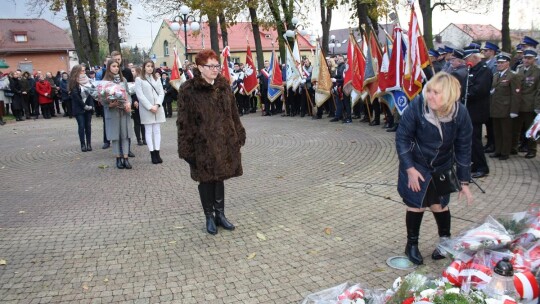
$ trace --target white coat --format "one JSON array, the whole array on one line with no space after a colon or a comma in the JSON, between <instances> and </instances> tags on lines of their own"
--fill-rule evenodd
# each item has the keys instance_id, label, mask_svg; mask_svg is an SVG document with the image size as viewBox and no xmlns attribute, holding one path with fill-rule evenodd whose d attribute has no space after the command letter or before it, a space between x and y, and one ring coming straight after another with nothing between
<instances>
[{"instance_id":1,"label":"white coat","mask_svg":"<svg viewBox=\"0 0 540 304\"><path fill-rule=\"evenodd\" d=\"M135 81L135 90L139 104L139 111L141 122L141 124L145 124L164 123L166 120L164 110L162 106L163 100L165 95L160 80L155 80L152 76L148 79L144 79L138 76ZM157 113L152 113L150 110L153 105L159 105Z\"/></svg>"}]
</instances>

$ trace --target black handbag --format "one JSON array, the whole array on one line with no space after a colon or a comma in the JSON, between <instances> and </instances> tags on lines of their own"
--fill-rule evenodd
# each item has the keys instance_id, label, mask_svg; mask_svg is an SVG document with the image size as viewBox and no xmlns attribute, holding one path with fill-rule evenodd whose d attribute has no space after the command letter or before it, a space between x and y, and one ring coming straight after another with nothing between
<instances>
[{"instance_id":1,"label":"black handbag","mask_svg":"<svg viewBox=\"0 0 540 304\"><path fill-rule=\"evenodd\" d=\"M436 191L439 196L444 196L452 193L461 191L462 187L457 177L453 164L450 167L442 170L437 170L432 173L432 180L435 187Z\"/></svg>"}]
</instances>

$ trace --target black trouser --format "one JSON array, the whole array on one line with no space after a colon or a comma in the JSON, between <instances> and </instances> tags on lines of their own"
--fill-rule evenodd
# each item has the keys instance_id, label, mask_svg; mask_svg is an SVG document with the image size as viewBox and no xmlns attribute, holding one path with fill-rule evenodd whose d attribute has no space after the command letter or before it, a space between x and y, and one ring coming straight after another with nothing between
<instances>
[{"instance_id":1,"label":"black trouser","mask_svg":"<svg viewBox=\"0 0 540 304\"><path fill-rule=\"evenodd\" d=\"M371 105L371 109L370 109L373 116L372 122L373 121L378 124L380 123L381 107L378 98L375 98L372 103Z\"/></svg>"},{"instance_id":2,"label":"black trouser","mask_svg":"<svg viewBox=\"0 0 540 304\"><path fill-rule=\"evenodd\" d=\"M491 118L490 117L487 123L486 122L487 140L487 146L495 146L494 132L493 123L493 119Z\"/></svg>"},{"instance_id":3,"label":"black trouser","mask_svg":"<svg viewBox=\"0 0 540 304\"><path fill-rule=\"evenodd\" d=\"M54 104L56 109L56 113L59 114L61 113L60 108L59 99L55 97L54 100Z\"/></svg>"},{"instance_id":4,"label":"black trouser","mask_svg":"<svg viewBox=\"0 0 540 304\"><path fill-rule=\"evenodd\" d=\"M103 122L103 142L105 143L109 143L110 145L110 140L107 139L106 130L106 126L105 117L103 114L102 118Z\"/></svg>"},{"instance_id":5,"label":"black trouser","mask_svg":"<svg viewBox=\"0 0 540 304\"><path fill-rule=\"evenodd\" d=\"M75 116L76 120L78 124L78 133L81 145L82 146L91 145L91 126L92 112L90 111L86 111L83 113L81 113ZM54 107L52 110L54 111Z\"/></svg>"},{"instance_id":6,"label":"black trouser","mask_svg":"<svg viewBox=\"0 0 540 304\"><path fill-rule=\"evenodd\" d=\"M72 117L72 113L71 106L72 108L71 99L67 99L62 101L62 105L64 112L66 116ZM98 107L96 105L96 114L97 112ZM101 112L103 111L101 107Z\"/></svg>"},{"instance_id":7,"label":"black trouser","mask_svg":"<svg viewBox=\"0 0 540 304\"><path fill-rule=\"evenodd\" d=\"M54 111L53 104L52 102L47 104L42 104L41 106L41 110L43 117L47 119L50 118Z\"/></svg>"},{"instance_id":8,"label":"black trouser","mask_svg":"<svg viewBox=\"0 0 540 304\"><path fill-rule=\"evenodd\" d=\"M141 124L140 115L140 114L139 110L136 110L132 112L132 116L134 123L134 131L138 142L141 141L141 137L145 142L145 128L143 124Z\"/></svg>"},{"instance_id":9,"label":"black trouser","mask_svg":"<svg viewBox=\"0 0 540 304\"><path fill-rule=\"evenodd\" d=\"M39 110L39 106L37 93L36 95L32 95L31 100L31 111L32 115L37 116L39 116L40 111Z\"/></svg>"},{"instance_id":10,"label":"black trouser","mask_svg":"<svg viewBox=\"0 0 540 304\"><path fill-rule=\"evenodd\" d=\"M270 101L268 97L268 92L266 91L261 91L261 104L264 105L264 110L265 114L271 114L271 105Z\"/></svg>"},{"instance_id":11,"label":"black trouser","mask_svg":"<svg viewBox=\"0 0 540 304\"><path fill-rule=\"evenodd\" d=\"M477 172L481 171L486 173L490 171L486 159L482 143L482 124L473 124L472 144L471 157L472 164L471 169L472 172Z\"/></svg>"},{"instance_id":12,"label":"black trouser","mask_svg":"<svg viewBox=\"0 0 540 304\"><path fill-rule=\"evenodd\" d=\"M168 98L166 95L163 101L163 104L164 110L166 117L168 117L172 116L172 98L170 95Z\"/></svg>"},{"instance_id":13,"label":"black trouser","mask_svg":"<svg viewBox=\"0 0 540 304\"><path fill-rule=\"evenodd\" d=\"M27 94L22 94L22 104L26 118L30 118L31 112L30 107L30 103L31 95Z\"/></svg>"}]
</instances>

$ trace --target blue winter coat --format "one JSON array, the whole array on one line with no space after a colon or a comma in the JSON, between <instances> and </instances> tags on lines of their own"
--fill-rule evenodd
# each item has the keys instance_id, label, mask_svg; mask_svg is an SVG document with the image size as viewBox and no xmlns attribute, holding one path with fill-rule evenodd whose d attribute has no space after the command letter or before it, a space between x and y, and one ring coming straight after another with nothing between
<instances>
[{"instance_id":1,"label":"blue winter coat","mask_svg":"<svg viewBox=\"0 0 540 304\"><path fill-rule=\"evenodd\" d=\"M422 95L420 95L412 101L403 114L396 135L396 147L399 159L398 191L404 202L409 207L418 208L422 207L422 203L431 179L431 172L440 169L447 168L455 161L458 180L468 182L470 178L471 150L472 140L472 124L467 110L461 103L457 102L459 108L452 121L441 124L443 135L442 139L437 127L424 118L423 106L426 112L430 109L424 104ZM424 183L420 180L421 191L415 192L408 188L408 176L406 170L412 167L416 168L425 179ZM441 206L445 207L449 202L450 195L440 197Z\"/></svg>"}]
</instances>

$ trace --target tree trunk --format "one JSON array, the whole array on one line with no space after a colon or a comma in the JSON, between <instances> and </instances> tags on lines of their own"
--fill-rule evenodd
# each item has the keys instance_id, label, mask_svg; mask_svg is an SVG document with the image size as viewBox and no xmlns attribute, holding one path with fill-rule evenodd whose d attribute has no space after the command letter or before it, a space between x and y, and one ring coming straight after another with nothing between
<instances>
[{"instance_id":1,"label":"tree trunk","mask_svg":"<svg viewBox=\"0 0 540 304\"><path fill-rule=\"evenodd\" d=\"M106 19L108 38L107 37L109 48L109 53L113 51L121 51L120 44L119 32L118 19L118 5L117 0L106 0Z\"/></svg>"},{"instance_id":2,"label":"tree trunk","mask_svg":"<svg viewBox=\"0 0 540 304\"><path fill-rule=\"evenodd\" d=\"M285 63L286 57L284 39L282 35L284 34L286 30L284 25L280 16L279 6L271 0L267 0L270 10L276 24L278 37L277 37L279 45L279 50L281 63Z\"/></svg>"},{"instance_id":3,"label":"tree trunk","mask_svg":"<svg viewBox=\"0 0 540 304\"><path fill-rule=\"evenodd\" d=\"M221 32L223 48L225 48L227 45L228 47L228 32L225 15L224 14L222 11L219 15L219 23Z\"/></svg>"},{"instance_id":4,"label":"tree trunk","mask_svg":"<svg viewBox=\"0 0 540 304\"><path fill-rule=\"evenodd\" d=\"M332 12L333 6L327 6L325 0L320 0L321 19L322 33L322 41L319 41L321 49L324 51L324 54L329 54L329 46L328 48L329 40L329 32L331 24L332 18Z\"/></svg>"},{"instance_id":5,"label":"tree trunk","mask_svg":"<svg viewBox=\"0 0 540 304\"><path fill-rule=\"evenodd\" d=\"M86 57L86 61L81 61L87 64L90 64L89 59L91 59L91 41L90 34L87 21L86 22L85 10L83 6L82 0L76 0L77 15L79 30L79 34L80 40L82 45L86 47L85 53Z\"/></svg>"},{"instance_id":6,"label":"tree trunk","mask_svg":"<svg viewBox=\"0 0 540 304\"><path fill-rule=\"evenodd\" d=\"M359 22L359 27L362 33L364 29L368 30L370 28L371 20L369 19L368 12L368 4L364 3L360 0L356 0L357 16L358 14ZM364 25L364 27L361 26Z\"/></svg>"},{"instance_id":7,"label":"tree trunk","mask_svg":"<svg viewBox=\"0 0 540 304\"><path fill-rule=\"evenodd\" d=\"M90 0L88 1L90 16L90 32L91 42L90 49L91 47L90 60L91 64L96 65L100 65L99 50L99 42L98 38L99 34L98 22L97 24L98 15L96 11L96 0Z\"/></svg>"},{"instance_id":8,"label":"tree trunk","mask_svg":"<svg viewBox=\"0 0 540 304\"><path fill-rule=\"evenodd\" d=\"M210 35L211 49L215 51L217 53L215 54L220 54L219 45L218 23L217 16L208 15L208 19L209 17L208 24L209 22Z\"/></svg>"},{"instance_id":9,"label":"tree trunk","mask_svg":"<svg viewBox=\"0 0 540 304\"><path fill-rule=\"evenodd\" d=\"M502 37L502 51L510 53L511 51L511 43L509 25L510 2L510 0L503 0L502 21L502 27L501 31Z\"/></svg>"},{"instance_id":10,"label":"tree trunk","mask_svg":"<svg viewBox=\"0 0 540 304\"><path fill-rule=\"evenodd\" d=\"M259 27L259 23L257 15L256 8L249 6L249 9L252 26L256 52L257 56L257 60L258 70L260 70L264 68L264 58L260 33Z\"/></svg>"},{"instance_id":11,"label":"tree trunk","mask_svg":"<svg viewBox=\"0 0 540 304\"><path fill-rule=\"evenodd\" d=\"M433 10L431 7L431 0L419 0L419 4L423 19L422 26L423 31L423 35L427 48L434 48L433 41L432 17Z\"/></svg>"},{"instance_id":12,"label":"tree trunk","mask_svg":"<svg viewBox=\"0 0 540 304\"><path fill-rule=\"evenodd\" d=\"M69 22L72 35L79 62L88 62L88 57L86 53L86 49L83 46L81 42L75 14L74 9L73 0L65 0L65 6L68 22Z\"/></svg>"}]
</instances>

